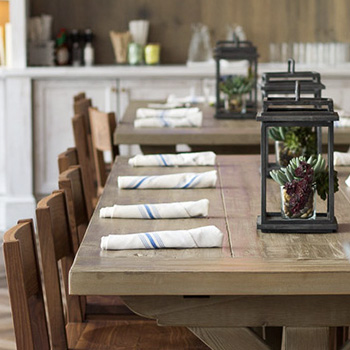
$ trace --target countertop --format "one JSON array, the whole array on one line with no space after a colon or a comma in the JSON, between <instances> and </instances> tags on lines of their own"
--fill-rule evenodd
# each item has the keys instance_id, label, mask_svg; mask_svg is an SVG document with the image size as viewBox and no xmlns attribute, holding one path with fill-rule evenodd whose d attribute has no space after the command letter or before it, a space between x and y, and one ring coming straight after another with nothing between
<instances>
[{"instance_id":1,"label":"countertop","mask_svg":"<svg viewBox=\"0 0 350 350\"><path fill-rule=\"evenodd\" d=\"M73 67L69 66L63 67L38 67L16 68L0 68L0 78L15 77L27 77L35 79L55 78L59 79L74 78L131 78L135 79L150 78L213 78L215 75L215 65L200 65L196 66L176 65L139 66L117 65L98 65L90 67ZM308 71L313 70L319 72L323 78L350 79L350 63L332 66L327 65L306 65L296 64L296 71ZM286 71L287 63L260 63L258 66L258 73L278 71ZM233 65L222 68L222 74L242 74L246 73L246 68L241 65Z\"/></svg>"}]
</instances>

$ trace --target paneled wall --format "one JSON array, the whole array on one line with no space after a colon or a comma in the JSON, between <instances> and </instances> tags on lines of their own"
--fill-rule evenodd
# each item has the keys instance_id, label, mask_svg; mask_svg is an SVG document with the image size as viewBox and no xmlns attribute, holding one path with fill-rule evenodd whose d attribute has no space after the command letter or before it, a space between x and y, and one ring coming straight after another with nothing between
<instances>
[{"instance_id":1,"label":"paneled wall","mask_svg":"<svg viewBox=\"0 0 350 350\"><path fill-rule=\"evenodd\" d=\"M225 38L227 24L238 23L243 26L249 39L258 46L262 61L269 61L269 42L277 42L350 41L350 0L344 0L59 0L52 1L42 0L30 0L30 11L31 15L46 13L54 16L54 33L58 32L59 28L92 28L95 34L96 62L102 64L110 64L114 62L114 56L108 34L110 30L127 31L129 21L133 19L149 19L151 23L149 41L162 43L162 63L184 63L187 58L187 53L191 35L191 23L201 22L209 26L213 46L216 40Z\"/></svg>"}]
</instances>

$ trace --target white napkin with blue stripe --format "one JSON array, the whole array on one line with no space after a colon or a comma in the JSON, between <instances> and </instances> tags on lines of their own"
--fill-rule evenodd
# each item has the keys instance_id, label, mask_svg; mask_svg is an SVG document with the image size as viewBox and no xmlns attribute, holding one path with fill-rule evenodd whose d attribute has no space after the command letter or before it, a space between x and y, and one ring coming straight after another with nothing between
<instances>
[{"instance_id":1,"label":"white napkin with blue stripe","mask_svg":"<svg viewBox=\"0 0 350 350\"><path fill-rule=\"evenodd\" d=\"M350 186L350 174L349 176L345 181L346 184L349 188Z\"/></svg>"},{"instance_id":2,"label":"white napkin with blue stripe","mask_svg":"<svg viewBox=\"0 0 350 350\"><path fill-rule=\"evenodd\" d=\"M181 173L165 175L141 176L118 176L118 187L122 189L179 189L202 188L216 187L217 177L217 171L215 170L199 173Z\"/></svg>"},{"instance_id":3,"label":"white napkin with blue stripe","mask_svg":"<svg viewBox=\"0 0 350 350\"><path fill-rule=\"evenodd\" d=\"M199 108L195 107L196 108L183 108L165 109L161 109L141 108L137 109L136 114L136 118L138 119L151 118L182 118L187 117L194 114L198 114L200 112Z\"/></svg>"},{"instance_id":4,"label":"white napkin with blue stripe","mask_svg":"<svg viewBox=\"0 0 350 350\"><path fill-rule=\"evenodd\" d=\"M136 167L147 166L159 166L163 167L180 166L211 166L215 165L216 156L214 152L195 152L191 153L167 154L141 155L137 155L134 157L129 159L129 165Z\"/></svg>"},{"instance_id":5,"label":"white napkin with blue stripe","mask_svg":"<svg viewBox=\"0 0 350 350\"><path fill-rule=\"evenodd\" d=\"M350 152L334 152L334 165L337 166L349 166L350 164Z\"/></svg>"},{"instance_id":6,"label":"white napkin with blue stripe","mask_svg":"<svg viewBox=\"0 0 350 350\"><path fill-rule=\"evenodd\" d=\"M155 117L136 119L134 121L134 128L167 128L190 127L200 127L202 124L202 112L198 112L182 117Z\"/></svg>"},{"instance_id":7,"label":"white napkin with blue stripe","mask_svg":"<svg viewBox=\"0 0 350 350\"><path fill-rule=\"evenodd\" d=\"M139 249L150 249L173 248L203 248L220 247L222 246L223 234L217 227L212 225L213 226L206 226L188 230L162 231L116 235L112 234L101 238L101 249L106 250L116 250Z\"/></svg>"},{"instance_id":8,"label":"white napkin with blue stripe","mask_svg":"<svg viewBox=\"0 0 350 350\"><path fill-rule=\"evenodd\" d=\"M203 199L196 201L179 202L169 203L146 204L130 205L115 205L111 207L100 208L100 218L127 218L150 219L161 219L180 218L203 217L208 216L209 200L207 199Z\"/></svg>"}]
</instances>

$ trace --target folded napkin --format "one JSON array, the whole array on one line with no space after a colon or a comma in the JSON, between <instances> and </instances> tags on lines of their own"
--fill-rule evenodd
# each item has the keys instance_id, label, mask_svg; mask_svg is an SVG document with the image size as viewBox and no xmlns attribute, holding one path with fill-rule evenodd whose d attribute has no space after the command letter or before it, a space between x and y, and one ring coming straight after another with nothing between
<instances>
[{"instance_id":1,"label":"folded napkin","mask_svg":"<svg viewBox=\"0 0 350 350\"><path fill-rule=\"evenodd\" d=\"M171 109L180 107L184 107L184 105L179 103L174 102L176 103L150 103L146 106L149 108L158 109Z\"/></svg>"},{"instance_id":2,"label":"folded napkin","mask_svg":"<svg viewBox=\"0 0 350 350\"><path fill-rule=\"evenodd\" d=\"M349 166L350 164L350 152L334 152L334 165L337 166Z\"/></svg>"},{"instance_id":3,"label":"folded napkin","mask_svg":"<svg viewBox=\"0 0 350 350\"><path fill-rule=\"evenodd\" d=\"M194 217L204 217L208 216L209 203L208 198L196 201L150 204L128 205L115 205L111 207L100 208L100 218L128 218L151 219L187 218Z\"/></svg>"},{"instance_id":4,"label":"folded napkin","mask_svg":"<svg viewBox=\"0 0 350 350\"><path fill-rule=\"evenodd\" d=\"M193 113L188 115L184 117L154 117L135 119L134 122L134 128L167 128L190 127L200 127L202 124L202 112Z\"/></svg>"},{"instance_id":5,"label":"folded napkin","mask_svg":"<svg viewBox=\"0 0 350 350\"><path fill-rule=\"evenodd\" d=\"M172 104L184 105L186 106L194 104L203 104L205 103L212 104L216 103L216 96L211 95L209 96L198 96L192 95L185 97L177 97L174 95L169 95L168 99L167 100L167 104L171 105Z\"/></svg>"},{"instance_id":6,"label":"folded napkin","mask_svg":"<svg viewBox=\"0 0 350 350\"><path fill-rule=\"evenodd\" d=\"M168 154L142 155L137 155L134 157L129 159L129 165L136 167L141 166L159 166L163 167L178 166L211 166L215 165L216 156L214 152L196 152L190 153Z\"/></svg>"},{"instance_id":7,"label":"folded napkin","mask_svg":"<svg viewBox=\"0 0 350 350\"><path fill-rule=\"evenodd\" d=\"M181 108L165 109L161 109L141 108L137 109L136 116L137 119L152 118L182 118L186 117L190 115L197 114L200 112L199 108L195 107L196 108Z\"/></svg>"},{"instance_id":8,"label":"folded napkin","mask_svg":"<svg viewBox=\"0 0 350 350\"><path fill-rule=\"evenodd\" d=\"M118 176L118 187L126 189L177 189L198 188L202 188L215 187L217 179L217 170L205 172L199 173L181 173L165 175L141 176Z\"/></svg>"},{"instance_id":9,"label":"folded napkin","mask_svg":"<svg viewBox=\"0 0 350 350\"><path fill-rule=\"evenodd\" d=\"M206 226L188 230L167 231L163 231L117 235L112 234L101 238L101 249L106 250L140 249L178 248L200 248L221 247L222 245L223 234L217 227L212 225L213 226Z\"/></svg>"},{"instance_id":10,"label":"folded napkin","mask_svg":"<svg viewBox=\"0 0 350 350\"><path fill-rule=\"evenodd\" d=\"M347 178L345 182L348 187L350 187L350 174L348 178Z\"/></svg>"}]
</instances>

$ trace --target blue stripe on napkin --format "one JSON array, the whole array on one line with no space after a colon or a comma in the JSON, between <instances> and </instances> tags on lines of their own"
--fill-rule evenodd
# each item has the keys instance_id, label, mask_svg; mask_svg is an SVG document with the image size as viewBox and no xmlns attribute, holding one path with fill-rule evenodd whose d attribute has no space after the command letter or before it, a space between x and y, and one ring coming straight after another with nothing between
<instances>
[{"instance_id":1,"label":"blue stripe on napkin","mask_svg":"<svg viewBox=\"0 0 350 350\"><path fill-rule=\"evenodd\" d=\"M168 167L167 161L166 163L165 159L162 154L159 154L159 156L166 167L167 165Z\"/></svg>"},{"instance_id":2,"label":"blue stripe on napkin","mask_svg":"<svg viewBox=\"0 0 350 350\"><path fill-rule=\"evenodd\" d=\"M190 186L193 182L199 175L197 175L193 177L188 183L183 186L182 187L182 188L186 188Z\"/></svg>"},{"instance_id":3,"label":"blue stripe on napkin","mask_svg":"<svg viewBox=\"0 0 350 350\"><path fill-rule=\"evenodd\" d=\"M159 248L156 244L152 237L149 233L145 233L145 234L151 243L154 248L155 249L159 249Z\"/></svg>"},{"instance_id":4,"label":"blue stripe on napkin","mask_svg":"<svg viewBox=\"0 0 350 350\"><path fill-rule=\"evenodd\" d=\"M154 215L153 215L151 210L149 206L146 204L144 206L148 214L151 219L155 219Z\"/></svg>"}]
</instances>

